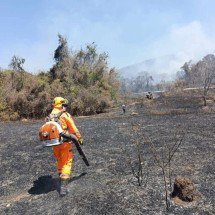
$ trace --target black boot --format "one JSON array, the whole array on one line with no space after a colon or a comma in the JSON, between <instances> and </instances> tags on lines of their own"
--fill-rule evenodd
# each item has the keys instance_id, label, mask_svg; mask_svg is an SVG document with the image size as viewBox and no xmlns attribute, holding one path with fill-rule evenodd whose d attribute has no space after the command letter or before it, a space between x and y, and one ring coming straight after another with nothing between
<instances>
[{"instance_id":1,"label":"black boot","mask_svg":"<svg viewBox=\"0 0 215 215\"><path fill-rule=\"evenodd\" d=\"M61 181L60 188L60 196L63 197L66 195L67 195L68 192L67 187L69 180L61 179L60 183Z\"/></svg>"}]
</instances>

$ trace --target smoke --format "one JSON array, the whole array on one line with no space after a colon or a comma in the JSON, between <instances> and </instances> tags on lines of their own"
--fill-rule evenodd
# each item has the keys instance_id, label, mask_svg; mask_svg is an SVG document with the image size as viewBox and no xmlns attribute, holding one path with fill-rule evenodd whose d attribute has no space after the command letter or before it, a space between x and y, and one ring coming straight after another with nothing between
<instances>
[{"instance_id":1,"label":"smoke","mask_svg":"<svg viewBox=\"0 0 215 215\"><path fill-rule=\"evenodd\" d=\"M177 61L184 63L185 61L189 61L190 60L195 61L199 60L208 54L213 54L215 50L215 39L211 36L212 34L207 33L203 26L200 22L195 21L187 25L180 27L173 27L171 32L169 36L169 43L173 48L174 53L177 57Z\"/></svg>"},{"instance_id":2,"label":"smoke","mask_svg":"<svg viewBox=\"0 0 215 215\"><path fill-rule=\"evenodd\" d=\"M153 66L153 70L159 71L159 74L165 74L172 79L177 71L179 71L182 65L186 62L190 61L190 60L194 62L202 59L205 55L209 54L213 54L215 51L215 39L213 36L213 32L209 33L199 21L195 21L183 26L173 26L167 36L158 41L156 41L152 48L152 54L150 55L157 56L165 56L163 55L173 56L169 59L166 59L166 61L162 62L163 58L158 57L155 61Z\"/></svg>"}]
</instances>

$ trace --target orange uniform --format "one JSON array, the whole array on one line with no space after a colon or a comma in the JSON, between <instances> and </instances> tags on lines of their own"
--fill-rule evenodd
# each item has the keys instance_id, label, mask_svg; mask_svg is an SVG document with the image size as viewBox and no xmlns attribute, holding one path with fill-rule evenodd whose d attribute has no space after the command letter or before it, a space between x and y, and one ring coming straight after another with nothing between
<instances>
[{"instance_id":1,"label":"orange uniform","mask_svg":"<svg viewBox=\"0 0 215 215\"><path fill-rule=\"evenodd\" d=\"M63 142L62 144L58 145L52 146L53 152L57 160L57 167L60 178L64 180L69 179L71 175L72 163L73 159L72 148L72 143L71 141L69 142ZM65 133L72 134L77 135L75 136L79 139L77 140L81 140L81 135L76 126L70 114L66 112L64 112L60 115L59 120L60 124ZM53 114L57 114L63 111L62 107L54 107L54 108L51 113L51 115Z\"/></svg>"}]
</instances>

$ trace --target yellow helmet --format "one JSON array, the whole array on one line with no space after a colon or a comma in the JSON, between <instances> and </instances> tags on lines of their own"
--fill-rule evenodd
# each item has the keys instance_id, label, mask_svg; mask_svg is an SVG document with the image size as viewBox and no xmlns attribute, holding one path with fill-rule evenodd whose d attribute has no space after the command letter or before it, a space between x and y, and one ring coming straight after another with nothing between
<instances>
[{"instance_id":1,"label":"yellow helmet","mask_svg":"<svg viewBox=\"0 0 215 215\"><path fill-rule=\"evenodd\" d=\"M52 104L54 108L55 107L59 107L66 106L68 105L68 100L61 97L55 97Z\"/></svg>"}]
</instances>

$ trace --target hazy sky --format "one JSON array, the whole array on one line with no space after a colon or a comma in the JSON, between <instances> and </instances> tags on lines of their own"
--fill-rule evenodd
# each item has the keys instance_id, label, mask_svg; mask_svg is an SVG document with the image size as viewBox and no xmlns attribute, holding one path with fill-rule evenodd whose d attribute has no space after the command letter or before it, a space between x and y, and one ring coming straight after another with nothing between
<instances>
[{"instance_id":1,"label":"hazy sky","mask_svg":"<svg viewBox=\"0 0 215 215\"><path fill-rule=\"evenodd\" d=\"M209 53L214 53L215 49L215 0L0 0L0 67L7 68L13 55L21 56L26 59L25 69L33 72L49 69L53 63L53 54L58 45L57 33L64 35L68 39L69 47L74 50L77 50L89 43L96 42L99 52L107 52L109 55L109 65L118 68L137 63L152 58L170 54L175 54L181 57L182 60L199 59Z\"/></svg>"}]
</instances>

